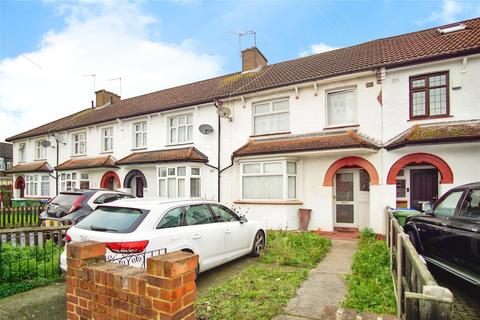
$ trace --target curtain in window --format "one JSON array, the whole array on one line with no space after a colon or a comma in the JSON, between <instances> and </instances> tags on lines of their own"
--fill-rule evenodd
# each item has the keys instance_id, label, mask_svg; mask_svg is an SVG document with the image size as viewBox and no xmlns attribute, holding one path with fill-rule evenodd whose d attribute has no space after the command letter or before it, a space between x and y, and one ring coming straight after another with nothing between
<instances>
[{"instance_id":1,"label":"curtain in window","mask_svg":"<svg viewBox=\"0 0 480 320\"><path fill-rule=\"evenodd\" d=\"M283 199L283 175L273 175L269 176L243 176L243 199Z\"/></svg>"},{"instance_id":2,"label":"curtain in window","mask_svg":"<svg viewBox=\"0 0 480 320\"><path fill-rule=\"evenodd\" d=\"M281 132L285 132L289 130L289 113L285 113L271 114L269 115L255 116L254 123L255 128L254 129L255 134L263 134Z\"/></svg>"},{"instance_id":3,"label":"curtain in window","mask_svg":"<svg viewBox=\"0 0 480 320\"><path fill-rule=\"evenodd\" d=\"M355 91L344 91L342 92L328 93L328 113L329 125L353 123L355 121L354 117Z\"/></svg>"}]
</instances>

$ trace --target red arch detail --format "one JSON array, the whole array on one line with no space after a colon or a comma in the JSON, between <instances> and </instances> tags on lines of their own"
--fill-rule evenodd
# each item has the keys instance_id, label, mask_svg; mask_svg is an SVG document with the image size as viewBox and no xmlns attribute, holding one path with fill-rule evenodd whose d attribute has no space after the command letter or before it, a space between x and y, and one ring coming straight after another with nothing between
<instances>
[{"instance_id":1,"label":"red arch detail","mask_svg":"<svg viewBox=\"0 0 480 320\"><path fill-rule=\"evenodd\" d=\"M396 161L392 166L389 171L387 178L387 184L396 184L396 178L400 170L406 166L410 164L418 164L427 163L432 165L436 167L439 171L441 175L440 183L445 184L449 184L453 183L454 178L453 173L450 167L444 160L437 156L431 154L423 153L413 153L405 156Z\"/></svg>"},{"instance_id":2,"label":"red arch detail","mask_svg":"<svg viewBox=\"0 0 480 320\"><path fill-rule=\"evenodd\" d=\"M108 186L108 181L110 178L114 178L116 182L118 187L116 188L121 188L121 184L119 176L114 172L112 171L107 171L103 176L101 180L100 187L103 188L107 188Z\"/></svg>"},{"instance_id":3,"label":"red arch detail","mask_svg":"<svg viewBox=\"0 0 480 320\"><path fill-rule=\"evenodd\" d=\"M25 181L23 177L22 176L18 176L16 179L15 184L15 188L18 189L24 189L25 187Z\"/></svg>"},{"instance_id":4,"label":"red arch detail","mask_svg":"<svg viewBox=\"0 0 480 320\"><path fill-rule=\"evenodd\" d=\"M345 157L338 160L333 163L326 172L323 184L325 186L333 186L333 181L335 174L339 169L347 167L360 167L366 170L370 177L370 184L375 185L379 185L379 179L378 174L374 166L367 160L359 157L353 156L348 156L350 157Z\"/></svg>"}]
</instances>

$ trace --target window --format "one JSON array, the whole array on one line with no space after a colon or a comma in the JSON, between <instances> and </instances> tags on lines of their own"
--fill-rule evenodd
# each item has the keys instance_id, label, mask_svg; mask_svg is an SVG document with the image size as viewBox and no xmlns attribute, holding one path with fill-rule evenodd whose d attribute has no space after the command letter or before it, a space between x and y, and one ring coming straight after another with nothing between
<instances>
[{"instance_id":1,"label":"window","mask_svg":"<svg viewBox=\"0 0 480 320\"><path fill-rule=\"evenodd\" d=\"M462 206L460 214L464 217L476 219L478 220L480 217L480 189L475 189L477 190L470 190L468 193Z\"/></svg>"},{"instance_id":2,"label":"window","mask_svg":"<svg viewBox=\"0 0 480 320\"><path fill-rule=\"evenodd\" d=\"M134 133L133 140L133 147L136 148L142 148L147 146L147 122L139 122L133 124L133 135Z\"/></svg>"},{"instance_id":3,"label":"window","mask_svg":"<svg viewBox=\"0 0 480 320\"><path fill-rule=\"evenodd\" d=\"M207 206L205 205L195 205L191 206L185 207L185 223L187 226L204 224L213 223L213 218Z\"/></svg>"},{"instance_id":4,"label":"window","mask_svg":"<svg viewBox=\"0 0 480 320\"><path fill-rule=\"evenodd\" d=\"M435 216L450 216L454 215L459 201L463 193L463 191L456 191L449 194L435 207L434 212L433 212Z\"/></svg>"},{"instance_id":5,"label":"window","mask_svg":"<svg viewBox=\"0 0 480 320\"><path fill-rule=\"evenodd\" d=\"M6 162L4 158L0 158L0 171L5 171L6 169Z\"/></svg>"},{"instance_id":6,"label":"window","mask_svg":"<svg viewBox=\"0 0 480 320\"><path fill-rule=\"evenodd\" d=\"M41 139L43 140L36 140L35 143L35 159L45 159L46 157L46 146L45 148L42 144L45 139Z\"/></svg>"},{"instance_id":7,"label":"window","mask_svg":"<svg viewBox=\"0 0 480 320\"><path fill-rule=\"evenodd\" d=\"M121 194L109 193L108 193L100 195L97 199L94 200L95 205L96 204L102 204L112 202L120 199L127 198L133 198L133 196Z\"/></svg>"},{"instance_id":8,"label":"window","mask_svg":"<svg viewBox=\"0 0 480 320\"><path fill-rule=\"evenodd\" d=\"M170 135L169 142L172 143L187 143L193 141L193 115L184 115L182 116L169 118L169 137Z\"/></svg>"},{"instance_id":9,"label":"window","mask_svg":"<svg viewBox=\"0 0 480 320\"><path fill-rule=\"evenodd\" d=\"M87 145L86 137L86 133L84 132L81 133L73 134L73 154L76 155L82 155L86 154L86 143Z\"/></svg>"},{"instance_id":10,"label":"window","mask_svg":"<svg viewBox=\"0 0 480 320\"><path fill-rule=\"evenodd\" d=\"M406 180L404 179L397 179L396 182L396 197L399 198L405 198L406 196Z\"/></svg>"},{"instance_id":11,"label":"window","mask_svg":"<svg viewBox=\"0 0 480 320\"><path fill-rule=\"evenodd\" d=\"M71 173L61 173L60 178L60 187L61 191L72 191L78 188L81 189L89 189L89 175L85 173L69 172Z\"/></svg>"},{"instance_id":12,"label":"window","mask_svg":"<svg viewBox=\"0 0 480 320\"><path fill-rule=\"evenodd\" d=\"M273 162L244 163L242 166L242 199L249 199L280 200L295 199L296 197L297 162L283 161L276 161Z\"/></svg>"},{"instance_id":13,"label":"window","mask_svg":"<svg viewBox=\"0 0 480 320\"><path fill-rule=\"evenodd\" d=\"M448 95L448 72L441 73L431 74L412 77L410 79L410 118L447 116L449 114Z\"/></svg>"},{"instance_id":14,"label":"window","mask_svg":"<svg viewBox=\"0 0 480 320\"><path fill-rule=\"evenodd\" d=\"M222 206L218 205L210 205L211 208L218 222L234 222L239 220L239 217L234 213L230 210Z\"/></svg>"},{"instance_id":15,"label":"window","mask_svg":"<svg viewBox=\"0 0 480 320\"><path fill-rule=\"evenodd\" d=\"M359 178L360 182L360 191L370 191L370 177L367 171L363 169L360 169L359 175L361 176Z\"/></svg>"},{"instance_id":16,"label":"window","mask_svg":"<svg viewBox=\"0 0 480 320\"><path fill-rule=\"evenodd\" d=\"M18 162L24 162L26 159L25 143L20 143L18 146Z\"/></svg>"},{"instance_id":17,"label":"window","mask_svg":"<svg viewBox=\"0 0 480 320\"><path fill-rule=\"evenodd\" d=\"M176 167L162 167L158 168L159 190L159 196L163 198L198 198L201 194L201 185L200 168L187 166L178 166Z\"/></svg>"},{"instance_id":18,"label":"window","mask_svg":"<svg viewBox=\"0 0 480 320\"><path fill-rule=\"evenodd\" d=\"M89 215L79 222L75 227L86 230L92 230L92 227L99 229L104 228L108 229L108 232L114 232L123 233L132 232L137 227L139 223L148 212L138 209L115 207L100 207L95 210Z\"/></svg>"},{"instance_id":19,"label":"window","mask_svg":"<svg viewBox=\"0 0 480 320\"><path fill-rule=\"evenodd\" d=\"M258 103L253 105L253 134L256 135L268 134L284 132L289 132L289 100L287 99L274 101Z\"/></svg>"},{"instance_id":20,"label":"window","mask_svg":"<svg viewBox=\"0 0 480 320\"><path fill-rule=\"evenodd\" d=\"M157 227L157 229L170 228L182 226L182 208L175 208L166 213L162 219L161 220Z\"/></svg>"},{"instance_id":21,"label":"window","mask_svg":"<svg viewBox=\"0 0 480 320\"><path fill-rule=\"evenodd\" d=\"M348 125L355 124L356 120L356 89L352 88L344 90L327 93L327 117L328 121L327 125L330 126Z\"/></svg>"},{"instance_id":22,"label":"window","mask_svg":"<svg viewBox=\"0 0 480 320\"><path fill-rule=\"evenodd\" d=\"M110 128L106 128L102 129L102 151L104 152L108 152L113 150L113 129L111 126Z\"/></svg>"},{"instance_id":23,"label":"window","mask_svg":"<svg viewBox=\"0 0 480 320\"><path fill-rule=\"evenodd\" d=\"M47 175L26 175L25 178L26 182L25 191L25 195L28 196L49 196L50 194L50 185L49 176Z\"/></svg>"}]
</instances>

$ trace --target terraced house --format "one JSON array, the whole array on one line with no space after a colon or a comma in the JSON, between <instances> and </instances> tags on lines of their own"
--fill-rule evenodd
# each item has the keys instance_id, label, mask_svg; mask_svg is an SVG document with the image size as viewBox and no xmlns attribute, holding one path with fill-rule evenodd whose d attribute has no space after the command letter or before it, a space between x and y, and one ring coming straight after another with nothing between
<instances>
[{"instance_id":1,"label":"terraced house","mask_svg":"<svg viewBox=\"0 0 480 320\"><path fill-rule=\"evenodd\" d=\"M342 227L357 228L368 226L382 234L384 227L384 210L386 205L417 208L424 201L432 201L453 186L480 180L477 168L480 157L480 18L445 26L378 40L315 55L269 65L257 47L243 50L243 71L123 100L115 94L102 90L97 93L96 106L8 138L14 145L14 184L16 197L52 197L57 192L76 188L104 188L125 190L139 197L218 199L237 206L250 217L263 221L270 228L298 228L297 212L300 207L313 210L309 228L327 231Z\"/></svg>"}]
</instances>

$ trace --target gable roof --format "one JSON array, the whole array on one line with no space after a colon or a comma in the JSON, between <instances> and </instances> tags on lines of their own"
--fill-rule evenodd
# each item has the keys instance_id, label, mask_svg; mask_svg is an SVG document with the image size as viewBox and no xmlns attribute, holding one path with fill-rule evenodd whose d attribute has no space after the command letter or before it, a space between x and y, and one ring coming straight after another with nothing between
<instances>
[{"instance_id":1,"label":"gable roof","mask_svg":"<svg viewBox=\"0 0 480 320\"><path fill-rule=\"evenodd\" d=\"M174 162L195 162L208 163L208 157L194 147L186 147L188 148L170 149L151 151L139 152L135 152L121 159L116 162L117 165L142 164L151 163Z\"/></svg>"},{"instance_id":2,"label":"gable roof","mask_svg":"<svg viewBox=\"0 0 480 320\"><path fill-rule=\"evenodd\" d=\"M51 166L50 166L48 162L44 161L36 161L38 162L25 163L21 163L14 166L6 172L10 174L15 173L19 173L40 172L51 172L53 171Z\"/></svg>"},{"instance_id":3,"label":"gable roof","mask_svg":"<svg viewBox=\"0 0 480 320\"><path fill-rule=\"evenodd\" d=\"M346 131L348 132L325 134L295 136L291 136L258 140L251 140L235 151L232 156L237 157L281 153L285 153L315 151L334 149L361 148L380 149L375 144L362 137L354 131Z\"/></svg>"},{"instance_id":4,"label":"gable roof","mask_svg":"<svg viewBox=\"0 0 480 320\"><path fill-rule=\"evenodd\" d=\"M429 124L418 124L413 126L390 141L385 147L388 150L395 149L410 145L459 142L480 141L480 120L474 120L470 121L460 121L444 122Z\"/></svg>"},{"instance_id":5,"label":"gable roof","mask_svg":"<svg viewBox=\"0 0 480 320\"><path fill-rule=\"evenodd\" d=\"M79 159L74 158L66 161L55 167L56 171L61 171L78 169L99 168L103 167L104 168L115 168L116 166L115 164L116 160L110 154L105 156L96 157L88 158L77 158Z\"/></svg>"},{"instance_id":6,"label":"gable roof","mask_svg":"<svg viewBox=\"0 0 480 320\"><path fill-rule=\"evenodd\" d=\"M8 138L7 141L11 141L43 134L54 131L61 131L100 123L117 119L170 110L203 103L213 102L214 100L247 93L326 78L341 75L370 70L380 67L392 68L412 64L471 54L480 52L480 17L462 22L466 26L465 30L442 34L435 28L372 41L344 48L266 66L256 71L245 73L239 72L175 87L139 96L122 100L102 108L88 108L63 118Z\"/></svg>"}]
</instances>

